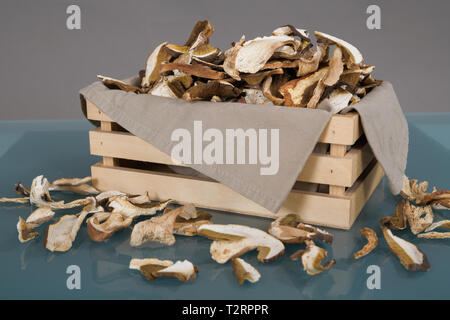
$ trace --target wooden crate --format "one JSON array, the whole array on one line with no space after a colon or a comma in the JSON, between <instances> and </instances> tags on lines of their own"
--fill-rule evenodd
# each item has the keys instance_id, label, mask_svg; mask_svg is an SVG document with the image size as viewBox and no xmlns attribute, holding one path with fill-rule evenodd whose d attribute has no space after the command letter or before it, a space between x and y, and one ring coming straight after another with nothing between
<instances>
[{"instance_id":1,"label":"wooden crate","mask_svg":"<svg viewBox=\"0 0 450 320\"><path fill-rule=\"evenodd\" d=\"M384 174L365 139L358 114L334 115L324 130L318 142L330 144L329 154L312 154L297 179L303 187L294 186L279 212L273 213L214 180L204 177L177 174L167 169L167 165L175 165L169 156L141 139L127 132L87 100L87 119L100 121L101 127L90 131L90 146L91 154L103 157L102 161L91 167L94 186L100 190L118 190L132 194L139 194L148 191L153 199L160 200L173 199L182 204L190 202L199 207L272 218L289 213L297 213L307 223L343 229L349 229L382 178ZM304 183L320 184L321 192L304 191Z\"/></svg>"}]
</instances>

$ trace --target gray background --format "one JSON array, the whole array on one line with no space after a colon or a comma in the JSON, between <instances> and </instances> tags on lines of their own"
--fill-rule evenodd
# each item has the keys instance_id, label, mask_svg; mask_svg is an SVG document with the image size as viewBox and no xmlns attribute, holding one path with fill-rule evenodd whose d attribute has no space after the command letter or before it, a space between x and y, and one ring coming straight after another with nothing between
<instances>
[{"instance_id":1,"label":"gray background","mask_svg":"<svg viewBox=\"0 0 450 320\"><path fill-rule=\"evenodd\" d=\"M181 44L186 40L195 21L201 19L209 19L216 29L212 39L212 44L224 50L244 33L248 39L271 32L277 26L288 24L328 33L341 37L357 46L363 54L367 63L377 65L375 77L393 82L404 112L445 112L450 110L447 100L449 89L449 26L450 1L442 0L415 1L309 0L264 1L226 0L179 1L171 0L155 1L133 0L128 1L110 0L82 1L30 0L2 0L0 6L0 120L82 118L78 97L78 90L96 80L96 73L121 78L131 76L144 67L146 57L155 46L164 41ZM369 4L379 4L382 12L382 30L368 30L366 26L366 9ZM66 30L66 7L75 3L81 7L82 30Z\"/></svg>"}]
</instances>

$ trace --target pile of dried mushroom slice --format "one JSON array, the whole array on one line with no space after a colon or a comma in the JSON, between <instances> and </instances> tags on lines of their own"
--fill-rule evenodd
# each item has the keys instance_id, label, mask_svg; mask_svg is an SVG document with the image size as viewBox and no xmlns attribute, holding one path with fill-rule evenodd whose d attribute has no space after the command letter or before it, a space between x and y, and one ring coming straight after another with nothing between
<instances>
[{"instance_id":1,"label":"pile of dried mushroom slice","mask_svg":"<svg viewBox=\"0 0 450 320\"><path fill-rule=\"evenodd\" d=\"M255 104L268 104L298 107L317 108L322 101L326 100L326 105L336 113L360 100L373 88L382 82L374 79L371 74L375 67L364 64L362 54L355 46L337 37L320 32L315 31L316 45L311 39L308 31L288 25L275 29L271 35L260 37L247 41L244 36L224 52L208 44L214 31L208 20L196 23L185 45L170 44L165 42L157 46L148 57L145 69L139 73L141 79L139 87L110 77L98 76L108 87L141 94L148 94L172 98L181 98L187 101L195 101L200 100L218 102L224 101Z\"/></svg>"},{"instance_id":2,"label":"pile of dried mushroom slice","mask_svg":"<svg viewBox=\"0 0 450 320\"><path fill-rule=\"evenodd\" d=\"M332 267L337 261L327 259L327 251L316 243L320 242L328 244L333 244L333 235L323 229L303 223L297 214L289 214L272 221L268 232L247 226L230 224L215 224L211 221L212 215L203 211L198 211L194 205L188 204L174 208L168 207L172 200L154 203L148 193L140 195L129 195L119 191L100 192L90 185L91 178L58 179L51 183L42 175L33 179L30 189L18 182L15 192L23 196L19 198L0 198L0 202L7 202L23 204L29 203L37 208L24 220L21 216L17 225L19 242L26 242L36 238L38 234L36 228L49 222L44 237L44 247L53 252L65 252L70 250L80 229L85 221L89 238L96 242L106 241L117 232L131 227L130 246L140 246L147 242L156 242L170 246L176 242L175 235L190 236L202 236L212 240L210 251L212 259L218 263L224 264L231 260L231 265L237 279L241 285L244 281L257 282L261 277L260 271L240 257L247 252L256 249L258 253L257 259L263 263L274 261L285 253L285 244L303 245L306 246L291 255L291 260L300 260L304 270L310 275L316 275ZM381 219L381 230L388 246L408 271L428 271L430 267L427 257L417 246L393 234L392 230L397 231L406 229L409 223L411 232L419 238L430 239L439 239L450 238L450 232L435 231L441 229L450 229L450 220L434 221L433 209L450 209L450 191L433 188L433 192L427 193L428 182L419 183L404 176L404 184L401 194L405 199L398 204L395 214ZM195 279L199 268L187 260L176 262L154 258L131 259L129 268L138 270L149 280L165 277L174 277L184 282ZM361 228L361 233L368 240L364 247L353 255L355 259L360 259L374 250L378 244L377 233L369 227ZM52 200L51 193L61 191L75 193L86 197L70 202ZM56 210L76 208L82 208L79 213L62 215L53 222Z\"/></svg>"}]
</instances>

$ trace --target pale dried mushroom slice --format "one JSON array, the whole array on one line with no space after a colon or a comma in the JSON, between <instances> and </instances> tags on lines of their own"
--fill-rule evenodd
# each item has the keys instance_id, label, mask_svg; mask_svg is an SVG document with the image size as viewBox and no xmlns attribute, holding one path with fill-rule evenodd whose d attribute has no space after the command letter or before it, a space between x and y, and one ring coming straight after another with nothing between
<instances>
[{"instance_id":1,"label":"pale dried mushroom slice","mask_svg":"<svg viewBox=\"0 0 450 320\"><path fill-rule=\"evenodd\" d=\"M214 70L204 65L197 64L195 65L190 64L172 63L166 63L161 66L161 72L171 71L176 70L192 75L202 78L216 80L225 79L225 73L223 72Z\"/></svg>"},{"instance_id":2,"label":"pale dried mushroom slice","mask_svg":"<svg viewBox=\"0 0 450 320\"><path fill-rule=\"evenodd\" d=\"M38 236L38 232L32 229L34 228L32 227L26 223L26 222L23 218L19 216L19 221L17 225L18 234L18 238L21 243L24 243L33 239Z\"/></svg>"},{"instance_id":3,"label":"pale dried mushroom slice","mask_svg":"<svg viewBox=\"0 0 450 320\"><path fill-rule=\"evenodd\" d=\"M377 247L378 243L378 238L376 232L370 228L366 227L361 229L360 228L360 233L366 237L367 241L367 242L363 247L362 249L355 253L354 254L354 258L357 259L361 258L361 257L365 256L371 252Z\"/></svg>"},{"instance_id":4,"label":"pale dried mushroom slice","mask_svg":"<svg viewBox=\"0 0 450 320\"><path fill-rule=\"evenodd\" d=\"M135 93L140 92L141 89L137 86L131 85L121 80L101 75L97 75L97 78L101 80L106 86L110 87L114 87L127 92L133 92Z\"/></svg>"},{"instance_id":5,"label":"pale dried mushroom slice","mask_svg":"<svg viewBox=\"0 0 450 320\"><path fill-rule=\"evenodd\" d=\"M107 201L111 198L118 196L126 196L126 194L120 191L112 190L108 191L106 191L102 192L95 196L97 203L101 203L102 202Z\"/></svg>"},{"instance_id":6,"label":"pale dried mushroom slice","mask_svg":"<svg viewBox=\"0 0 450 320\"><path fill-rule=\"evenodd\" d=\"M300 250L291 255L291 260L296 260L301 259L302 264L305 271L310 275L315 275L319 274L324 271L329 269L337 262L333 259L326 263L322 264L323 260L327 257L327 252L326 250L315 245L313 241L307 241L307 246L306 250Z\"/></svg>"},{"instance_id":7,"label":"pale dried mushroom slice","mask_svg":"<svg viewBox=\"0 0 450 320\"><path fill-rule=\"evenodd\" d=\"M295 40L293 37L287 36L270 36L268 37L261 37L245 42L236 54L235 67L237 71L245 73L255 73L262 69L267 62L272 56L276 49L288 44L294 44Z\"/></svg>"},{"instance_id":8,"label":"pale dried mushroom slice","mask_svg":"<svg viewBox=\"0 0 450 320\"><path fill-rule=\"evenodd\" d=\"M206 83L201 82L188 89L183 95L183 99L187 101L210 100L214 96L219 97L224 100L238 97L242 92L240 89L227 82L221 81L209 81Z\"/></svg>"},{"instance_id":9,"label":"pale dried mushroom slice","mask_svg":"<svg viewBox=\"0 0 450 320\"><path fill-rule=\"evenodd\" d=\"M314 33L316 38L318 42L335 44L340 47L343 51L347 67L350 69L358 68L363 62L363 56L357 48L351 44L343 40L331 35L326 34L321 32L315 31Z\"/></svg>"},{"instance_id":10,"label":"pale dried mushroom slice","mask_svg":"<svg viewBox=\"0 0 450 320\"><path fill-rule=\"evenodd\" d=\"M117 196L112 198L108 204L108 208L112 208L112 212L117 212L126 218L130 217L130 218L134 219L140 216L147 216L154 215L158 212L166 208L168 204L170 204L174 200L169 200L153 205L142 205L134 204L128 200L128 196Z\"/></svg>"},{"instance_id":11,"label":"pale dried mushroom slice","mask_svg":"<svg viewBox=\"0 0 450 320\"><path fill-rule=\"evenodd\" d=\"M62 178L55 180L51 183L51 187L54 186L76 186L89 183L92 182L92 177L90 176L86 176L88 177L80 178Z\"/></svg>"},{"instance_id":12,"label":"pale dried mushroom slice","mask_svg":"<svg viewBox=\"0 0 450 320\"><path fill-rule=\"evenodd\" d=\"M434 215L431 206L421 207L417 207L409 203L409 201L406 201L405 210L405 214L408 220L409 225L412 233L416 235L423 231L427 228L433 223Z\"/></svg>"},{"instance_id":13,"label":"pale dried mushroom slice","mask_svg":"<svg viewBox=\"0 0 450 320\"><path fill-rule=\"evenodd\" d=\"M95 199L91 197L91 204L87 205L80 213L76 214L65 215L61 217L58 221L48 226L45 234L44 241L44 246L49 250L53 252L65 252L69 250L72 246L73 242L76 238L78 232L83 222L88 214L95 212L101 211L104 209L101 207L95 207Z\"/></svg>"},{"instance_id":14,"label":"pale dried mushroom slice","mask_svg":"<svg viewBox=\"0 0 450 320\"><path fill-rule=\"evenodd\" d=\"M344 65L342 59L342 51L340 47L336 47L333 51L329 64L329 69L325 77L324 78L324 84L327 86L332 86L336 84L339 80L341 75L342 74L344 69Z\"/></svg>"},{"instance_id":15,"label":"pale dried mushroom slice","mask_svg":"<svg viewBox=\"0 0 450 320\"><path fill-rule=\"evenodd\" d=\"M429 227L428 226L425 230L425 232L429 232L439 228L450 229L450 220L443 220L432 223Z\"/></svg>"},{"instance_id":16,"label":"pale dried mushroom slice","mask_svg":"<svg viewBox=\"0 0 450 320\"><path fill-rule=\"evenodd\" d=\"M166 47L166 51L172 56L179 57L173 61L181 63L183 61L189 64L194 57L200 60L208 62L209 61L214 61L220 53L220 50L208 44L200 45L196 47L182 46L172 44L168 44Z\"/></svg>"},{"instance_id":17,"label":"pale dried mushroom slice","mask_svg":"<svg viewBox=\"0 0 450 320\"><path fill-rule=\"evenodd\" d=\"M276 69L281 68L286 69L293 68L297 68L299 65L299 61L297 60L270 60L265 64L261 70Z\"/></svg>"},{"instance_id":18,"label":"pale dried mushroom slice","mask_svg":"<svg viewBox=\"0 0 450 320\"><path fill-rule=\"evenodd\" d=\"M259 89L254 89L248 88L243 90L245 94L245 103L250 104L262 104L271 103L271 101L264 95L263 91Z\"/></svg>"},{"instance_id":19,"label":"pale dried mushroom slice","mask_svg":"<svg viewBox=\"0 0 450 320\"><path fill-rule=\"evenodd\" d=\"M283 69L279 68L277 69L269 70L265 71L261 71L253 74L241 74L241 78L248 84L252 86L254 85L258 85L265 79L270 76L275 75L280 75L284 73Z\"/></svg>"},{"instance_id":20,"label":"pale dried mushroom slice","mask_svg":"<svg viewBox=\"0 0 450 320\"><path fill-rule=\"evenodd\" d=\"M174 264L163 269L159 270L154 273L157 277L174 277L183 282L187 282L195 279L198 272L198 267L194 265L188 260L178 261L174 263ZM141 270L146 267L145 266L141 266Z\"/></svg>"},{"instance_id":21,"label":"pale dried mushroom slice","mask_svg":"<svg viewBox=\"0 0 450 320\"><path fill-rule=\"evenodd\" d=\"M302 77L314 72L318 70L320 63L326 55L327 51L325 46L320 44L316 50L309 48L309 51L299 58L298 63L297 77Z\"/></svg>"},{"instance_id":22,"label":"pale dried mushroom slice","mask_svg":"<svg viewBox=\"0 0 450 320\"><path fill-rule=\"evenodd\" d=\"M94 216L87 219L87 228L88 234L91 240L98 242L104 241L108 239L115 233L130 226L133 220L131 217L126 218L119 213L106 213L105 215L99 216Z\"/></svg>"},{"instance_id":23,"label":"pale dried mushroom slice","mask_svg":"<svg viewBox=\"0 0 450 320\"><path fill-rule=\"evenodd\" d=\"M49 221L54 217L55 213L55 212L50 209L52 208L46 207L40 207L35 210L27 217L26 222L31 228L35 228L38 227L44 223Z\"/></svg>"},{"instance_id":24,"label":"pale dried mushroom slice","mask_svg":"<svg viewBox=\"0 0 450 320\"><path fill-rule=\"evenodd\" d=\"M282 242L274 237L261 230L246 226L229 224L229 225L212 224L210 225L202 225L198 230L199 234L214 240L211 245L210 250L213 260L222 264L233 258L238 257L251 250L256 249L259 251L258 260L262 262L268 262L276 259L284 254L284 246Z\"/></svg>"},{"instance_id":25,"label":"pale dried mushroom slice","mask_svg":"<svg viewBox=\"0 0 450 320\"><path fill-rule=\"evenodd\" d=\"M53 181L49 187L49 191L63 191L70 192L82 195L95 195L100 193L95 187L87 183L92 181L92 177L86 177L84 178L64 178Z\"/></svg>"},{"instance_id":26,"label":"pale dried mushroom slice","mask_svg":"<svg viewBox=\"0 0 450 320\"><path fill-rule=\"evenodd\" d=\"M212 224L211 219L212 215L204 211L197 212L195 217L188 217L186 218L179 214L176 219L174 225L174 232L176 235L193 236L197 235L199 227L205 224Z\"/></svg>"},{"instance_id":27,"label":"pale dried mushroom slice","mask_svg":"<svg viewBox=\"0 0 450 320\"><path fill-rule=\"evenodd\" d=\"M428 271L431 267L426 256L418 247L411 243L399 237L394 235L391 230L387 228L382 226L381 229L383 233L385 239L390 249L399 259L401 263L407 270L414 271Z\"/></svg>"},{"instance_id":28,"label":"pale dried mushroom slice","mask_svg":"<svg viewBox=\"0 0 450 320\"><path fill-rule=\"evenodd\" d=\"M336 114L347 108L350 103L351 98L352 99L353 95L352 93L339 88L332 91L330 95L319 104L318 109L322 109L327 110L333 114Z\"/></svg>"},{"instance_id":29,"label":"pale dried mushroom slice","mask_svg":"<svg viewBox=\"0 0 450 320\"><path fill-rule=\"evenodd\" d=\"M284 96L286 106L305 107L310 99L313 93L315 87L319 81L328 71L329 67L323 67L317 71L305 77L289 81L280 88L280 93Z\"/></svg>"},{"instance_id":30,"label":"pale dried mushroom slice","mask_svg":"<svg viewBox=\"0 0 450 320\"><path fill-rule=\"evenodd\" d=\"M161 269L165 268L169 266L173 265L173 262L169 260L160 260L156 258L147 258L141 259L137 258L133 258L132 260L131 258L129 265L129 269L135 270L139 270L141 266L146 265L157 265L161 267Z\"/></svg>"},{"instance_id":31,"label":"pale dried mushroom slice","mask_svg":"<svg viewBox=\"0 0 450 320\"><path fill-rule=\"evenodd\" d=\"M433 232L428 232L422 233L417 235L418 238L433 239L449 239L450 237L450 232L439 232L431 231Z\"/></svg>"},{"instance_id":32,"label":"pale dried mushroom slice","mask_svg":"<svg viewBox=\"0 0 450 320\"><path fill-rule=\"evenodd\" d=\"M237 55L239 51L242 47L245 42L245 36L243 35L240 40L236 43L230 49L226 51L225 55L225 59L223 63L223 68L226 73L231 77L236 80L241 80L240 75L239 77L239 72L236 68L236 61Z\"/></svg>"},{"instance_id":33,"label":"pale dried mushroom slice","mask_svg":"<svg viewBox=\"0 0 450 320\"><path fill-rule=\"evenodd\" d=\"M134 196L128 197L129 202L133 203L131 204L143 205L147 204L151 204L152 201L148 192L143 193L145 194Z\"/></svg>"},{"instance_id":34,"label":"pale dried mushroom slice","mask_svg":"<svg viewBox=\"0 0 450 320\"><path fill-rule=\"evenodd\" d=\"M174 91L174 87L169 85L169 80L165 77L161 77L153 86L149 92L151 95L163 97L171 98L175 99L178 98L178 92Z\"/></svg>"},{"instance_id":35,"label":"pale dried mushroom slice","mask_svg":"<svg viewBox=\"0 0 450 320\"><path fill-rule=\"evenodd\" d=\"M409 180L407 176L403 176L403 185L402 189L400 193L402 197L410 201L413 201L417 203L423 200L424 197L428 195L427 188L428 190L428 183L429 182L425 181L418 183L418 180L414 179Z\"/></svg>"},{"instance_id":36,"label":"pale dried mushroom slice","mask_svg":"<svg viewBox=\"0 0 450 320\"><path fill-rule=\"evenodd\" d=\"M306 41L311 42L310 38L309 37L309 33L306 29L302 29L296 28L291 25L287 25L276 28L272 33L272 35L277 36L297 36Z\"/></svg>"},{"instance_id":37,"label":"pale dried mushroom slice","mask_svg":"<svg viewBox=\"0 0 450 320\"><path fill-rule=\"evenodd\" d=\"M232 260L232 268L237 279L240 285L241 283L241 286L244 282L246 280L252 283L258 282L261 277L261 275L257 269L253 267L253 266L242 259L240 258L235 258L233 259Z\"/></svg>"},{"instance_id":38,"label":"pale dried mushroom slice","mask_svg":"<svg viewBox=\"0 0 450 320\"><path fill-rule=\"evenodd\" d=\"M164 62L168 62L170 60L170 56L165 49L167 42L164 42L157 46L149 56L146 62L145 74L141 82L141 87L146 88L150 87L160 78L160 71L161 67Z\"/></svg>"},{"instance_id":39,"label":"pale dried mushroom slice","mask_svg":"<svg viewBox=\"0 0 450 320\"><path fill-rule=\"evenodd\" d=\"M3 197L1 198L0 199L0 203L16 203L23 204L31 202L29 197L17 198L13 198Z\"/></svg>"},{"instance_id":40,"label":"pale dried mushroom slice","mask_svg":"<svg viewBox=\"0 0 450 320\"><path fill-rule=\"evenodd\" d=\"M405 200L403 200L397 205L395 213L393 216L384 217L380 220L381 224L382 224L386 227L393 230L402 230L406 229L407 225L407 217L405 211L408 205L407 204Z\"/></svg>"},{"instance_id":41,"label":"pale dried mushroom slice","mask_svg":"<svg viewBox=\"0 0 450 320\"><path fill-rule=\"evenodd\" d=\"M419 204L425 204L430 205L435 208L438 209L450 209L450 190L438 190L434 189L434 191L430 194L425 195L420 201L415 201Z\"/></svg>"}]
</instances>

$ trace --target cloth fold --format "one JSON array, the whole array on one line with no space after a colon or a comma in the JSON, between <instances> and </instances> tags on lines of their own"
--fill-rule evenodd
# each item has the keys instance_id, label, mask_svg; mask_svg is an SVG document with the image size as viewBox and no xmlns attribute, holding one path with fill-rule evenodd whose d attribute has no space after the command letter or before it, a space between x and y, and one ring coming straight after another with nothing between
<instances>
[{"instance_id":1,"label":"cloth fold","mask_svg":"<svg viewBox=\"0 0 450 320\"><path fill-rule=\"evenodd\" d=\"M190 137L191 168L225 185L272 212L277 212L291 190L329 120L333 114L325 110L223 102L217 103L201 101L191 103L180 99L173 99L149 95L139 95L118 90L111 90L100 82L96 82L80 91L83 109L86 98L112 119L131 133L150 143L166 154L171 155L174 147L179 149L181 141L186 142L188 137L179 138L182 132ZM353 107L361 116L363 126L369 143L386 173L393 193L399 194L402 184L402 177L405 169L408 146L408 131L407 124L391 84L386 82L374 89ZM237 133L240 128L244 134L245 156L239 160L239 138L231 139L233 133ZM227 158L226 150L234 149L234 157ZM137 77L126 80L131 83L138 81ZM212 156L219 163L209 164ZM226 149L232 141L235 148ZM199 160L205 153L208 159ZM210 153L212 145L216 150Z\"/></svg>"}]
</instances>

